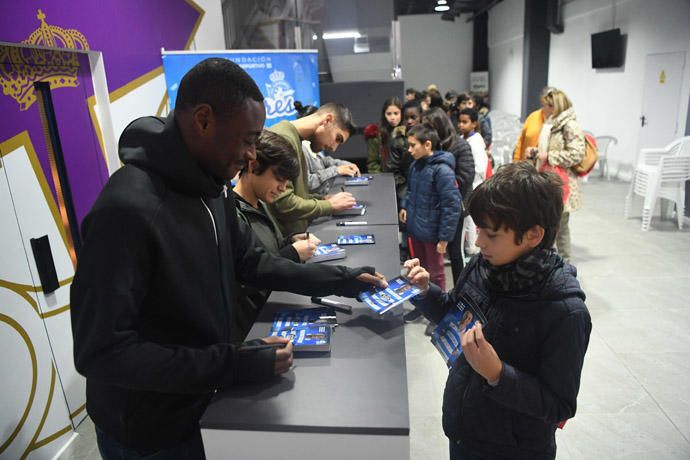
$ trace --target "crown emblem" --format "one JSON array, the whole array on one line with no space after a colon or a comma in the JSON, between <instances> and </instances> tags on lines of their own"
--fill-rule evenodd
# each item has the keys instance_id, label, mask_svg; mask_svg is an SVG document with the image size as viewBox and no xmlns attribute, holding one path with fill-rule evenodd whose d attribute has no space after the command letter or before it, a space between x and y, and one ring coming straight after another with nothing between
<instances>
[{"instance_id":1,"label":"crown emblem","mask_svg":"<svg viewBox=\"0 0 690 460\"><path fill-rule=\"evenodd\" d=\"M9 96L16 100L21 111L28 110L36 100L33 84L39 81L47 81L52 89L78 86L77 74L79 66L78 56L74 53L57 50L44 50L6 46L0 46L0 62L5 63L0 66L0 84L4 94ZM21 43L47 47L80 50L89 50L89 45L83 34L74 29L64 29L58 26L48 25L45 21L46 15L39 9L36 14L41 23L40 27Z\"/></svg>"},{"instance_id":2,"label":"crown emblem","mask_svg":"<svg viewBox=\"0 0 690 460\"><path fill-rule=\"evenodd\" d=\"M285 79L285 73L277 70L275 70L269 75L269 79L274 83L281 81Z\"/></svg>"}]
</instances>

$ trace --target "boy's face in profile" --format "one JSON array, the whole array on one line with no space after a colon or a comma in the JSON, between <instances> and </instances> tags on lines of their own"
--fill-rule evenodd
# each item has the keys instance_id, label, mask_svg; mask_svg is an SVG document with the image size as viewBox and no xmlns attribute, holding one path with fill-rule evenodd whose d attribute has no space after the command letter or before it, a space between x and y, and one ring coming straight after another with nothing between
<instances>
[{"instance_id":1,"label":"boy's face in profile","mask_svg":"<svg viewBox=\"0 0 690 460\"><path fill-rule=\"evenodd\" d=\"M470 116L465 114L461 114L458 123L458 127L461 133L466 136L472 133L475 129L476 123L471 120Z\"/></svg>"},{"instance_id":2,"label":"boy's face in profile","mask_svg":"<svg viewBox=\"0 0 690 460\"><path fill-rule=\"evenodd\" d=\"M412 157L416 160L420 159L433 154L432 146L430 141L426 141L425 143L421 143L416 137L412 136L408 136L408 150Z\"/></svg>"},{"instance_id":3,"label":"boy's face in profile","mask_svg":"<svg viewBox=\"0 0 690 460\"><path fill-rule=\"evenodd\" d=\"M483 228L477 227L478 236L475 244L480 250L482 257L493 266L500 266L508 264L516 260L529 252L541 242L541 238L535 241L530 229L524 234L520 243L516 243L515 234L514 230L503 227L497 230L493 230L491 223L487 222L487 228Z\"/></svg>"}]
</instances>

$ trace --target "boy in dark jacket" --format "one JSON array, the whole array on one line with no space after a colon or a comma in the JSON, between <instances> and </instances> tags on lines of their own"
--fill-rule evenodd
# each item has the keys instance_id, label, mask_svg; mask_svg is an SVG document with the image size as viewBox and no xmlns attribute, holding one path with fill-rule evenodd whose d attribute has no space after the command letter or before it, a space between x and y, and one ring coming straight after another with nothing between
<instances>
[{"instance_id":1,"label":"boy in dark jacket","mask_svg":"<svg viewBox=\"0 0 690 460\"><path fill-rule=\"evenodd\" d=\"M424 291L412 301L430 319L437 322L461 303L474 305L485 314L486 324L477 323L461 332L460 345L462 353L450 370L444 393L443 410L443 428L450 441L450 460L507 458L516 459L554 459L556 453L555 430L559 422L574 417L582 367L591 329L591 319L584 303L585 295L577 282L575 268L562 260L552 248L562 211L560 180L553 173L539 172L528 162L518 162L501 167L493 177L480 185L471 196L468 208L478 227L477 245L481 252L472 259L451 292L445 294L439 287L429 283L429 274L415 259L405 262L409 280Z\"/></svg>"},{"instance_id":2,"label":"boy in dark jacket","mask_svg":"<svg viewBox=\"0 0 690 460\"><path fill-rule=\"evenodd\" d=\"M461 208L461 199L454 173L455 161L451 153L436 150L439 140L436 131L426 125L415 125L408 132L408 142L410 155L415 159L408 172L408 192L401 205L400 220L406 224L411 246L411 253L420 259L429 270L435 283L445 291L445 280L443 255L446 251L448 243L454 238Z\"/></svg>"},{"instance_id":3,"label":"boy in dark jacket","mask_svg":"<svg viewBox=\"0 0 690 460\"><path fill-rule=\"evenodd\" d=\"M265 129L256 141L256 159L250 161L240 173L240 177L233 190L238 218L246 223L252 230L256 239L256 243L268 252L288 259L298 263L306 261L312 257L319 241L315 236L304 233L283 235L266 205L273 202L286 188L287 182L295 179L299 173L299 161L293 154L289 143L281 136ZM233 313L238 330L234 341L243 342L261 310L272 291L244 284L240 286L239 307Z\"/></svg>"}]
</instances>

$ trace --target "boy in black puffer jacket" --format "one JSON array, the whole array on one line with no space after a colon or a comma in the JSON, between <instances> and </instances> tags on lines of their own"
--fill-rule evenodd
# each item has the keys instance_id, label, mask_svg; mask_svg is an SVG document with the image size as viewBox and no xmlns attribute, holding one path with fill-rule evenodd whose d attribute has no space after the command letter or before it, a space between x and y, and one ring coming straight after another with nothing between
<instances>
[{"instance_id":1,"label":"boy in black puffer jacket","mask_svg":"<svg viewBox=\"0 0 690 460\"><path fill-rule=\"evenodd\" d=\"M553 459L556 453L555 430L559 422L574 417L582 367L591 331L591 319L584 302L585 296L576 278L576 269L561 259L552 248L563 206L559 178L551 173L539 173L531 164L520 162L504 166L490 179L480 185L469 198L469 211L478 226L477 245L482 251L472 259L451 292L446 293L429 282L429 274L416 259L405 262L409 280L424 291L412 301L430 320L438 322L461 302L475 305L485 314L486 324L477 323L461 333L460 345L462 353L450 370L444 393L443 410L443 428L450 441L450 459Z\"/></svg>"}]
</instances>

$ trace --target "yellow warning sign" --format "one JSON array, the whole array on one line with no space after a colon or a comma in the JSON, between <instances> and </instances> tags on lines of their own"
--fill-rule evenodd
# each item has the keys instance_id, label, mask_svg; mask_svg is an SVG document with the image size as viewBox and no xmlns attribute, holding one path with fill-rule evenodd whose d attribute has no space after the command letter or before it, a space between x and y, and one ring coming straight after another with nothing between
<instances>
[{"instance_id":1,"label":"yellow warning sign","mask_svg":"<svg viewBox=\"0 0 690 460\"><path fill-rule=\"evenodd\" d=\"M664 84L666 80L666 75L664 70L662 70L659 76L659 82L660 84Z\"/></svg>"}]
</instances>

